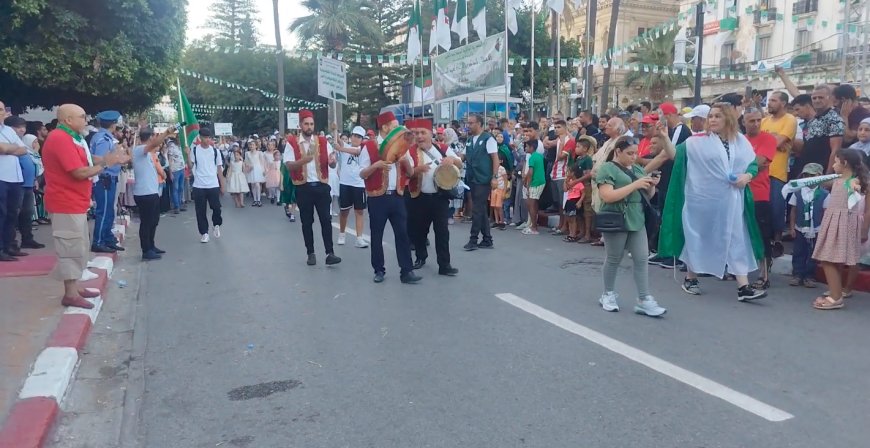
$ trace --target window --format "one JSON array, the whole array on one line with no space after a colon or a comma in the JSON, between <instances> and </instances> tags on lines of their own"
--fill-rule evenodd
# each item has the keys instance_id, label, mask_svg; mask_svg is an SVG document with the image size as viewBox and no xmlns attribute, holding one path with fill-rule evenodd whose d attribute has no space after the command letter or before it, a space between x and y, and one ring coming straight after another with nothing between
<instances>
[{"instance_id":1,"label":"window","mask_svg":"<svg viewBox=\"0 0 870 448\"><path fill-rule=\"evenodd\" d=\"M755 60L763 60L769 58L769 53L771 37L769 34L764 36L759 36L756 43L755 54Z\"/></svg>"},{"instance_id":2,"label":"window","mask_svg":"<svg viewBox=\"0 0 870 448\"><path fill-rule=\"evenodd\" d=\"M735 42L728 42L722 45L722 51L720 59L720 68L726 68L734 63L733 57L735 48Z\"/></svg>"},{"instance_id":3,"label":"window","mask_svg":"<svg viewBox=\"0 0 870 448\"><path fill-rule=\"evenodd\" d=\"M795 51L802 53L810 50L811 40L810 31L806 29L800 29L796 31L795 44Z\"/></svg>"},{"instance_id":4,"label":"window","mask_svg":"<svg viewBox=\"0 0 870 448\"><path fill-rule=\"evenodd\" d=\"M637 36L641 36L645 34L647 32L647 28L641 27L640 26L637 30Z\"/></svg>"}]
</instances>

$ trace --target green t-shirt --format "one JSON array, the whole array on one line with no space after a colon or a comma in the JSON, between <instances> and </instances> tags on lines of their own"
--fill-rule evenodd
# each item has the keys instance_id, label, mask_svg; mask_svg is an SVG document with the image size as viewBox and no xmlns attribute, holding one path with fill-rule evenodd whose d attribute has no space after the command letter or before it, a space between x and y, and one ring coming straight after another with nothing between
<instances>
[{"instance_id":1,"label":"green t-shirt","mask_svg":"<svg viewBox=\"0 0 870 448\"><path fill-rule=\"evenodd\" d=\"M545 169L544 156L534 151L529 157L527 163L529 168L533 170L532 178L530 184L531 187L537 187L545 184Z\"/></svg>"},{"instance_id":2,"label":"green t-shirt","mask_svg":"<svg viewBox=\"0 0 870 448\"><path fill-rule=\"evenodd\" d=\"M586 173L588 171L592 170L594 164L592 158L587 155L580 158L575 161L575 165L578 166L582 173Z\"/></svg>"},{"instance_id":3,"label":"green t-shirt","mask_svg":"<svg viewBox=\"0 0 870 448\"><path fill-rule=\"evenodd\" d=\"M615 203L606 203L602 200L601 212L624 212L626 228L629 231L638 231L644 228L645 221L641 196L639 191L634 191L622 200ZM634 182L624 171L613 162L607 162L602 165L595 176L595 185L608 184L612 185L615 190L626 186ZM633 165L632 170L638 179L647 175L639 165Z\"/></svg>"}]
</instances>

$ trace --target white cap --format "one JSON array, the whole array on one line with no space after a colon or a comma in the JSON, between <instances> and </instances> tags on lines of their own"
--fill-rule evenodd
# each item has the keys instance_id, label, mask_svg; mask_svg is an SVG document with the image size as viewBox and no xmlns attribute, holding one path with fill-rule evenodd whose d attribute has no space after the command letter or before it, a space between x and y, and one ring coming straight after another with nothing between
<instances>
[{"instance_id":1,"label":"white cap","mask_svg":"<svg viewBox=\"0 0 870 448\"><path fill-rule=\"evenodd\" d=\"M359 126L355 126L352 131L352 135L356 135L364 138L366 135L366 131L363 127Z\"/></svg>"},{"instance_id":2,"label":"white cap","mask_svg":"<svg viewBox=\"0 0 870 448\"><path fill-rule=\"evenodd\" d=\"M709 113L711 109L710 106L703 104L696 106L689 112L683 115L684 118L689 118L689 119L697 117L707 119Z\"/></svg>"}]
</instances>

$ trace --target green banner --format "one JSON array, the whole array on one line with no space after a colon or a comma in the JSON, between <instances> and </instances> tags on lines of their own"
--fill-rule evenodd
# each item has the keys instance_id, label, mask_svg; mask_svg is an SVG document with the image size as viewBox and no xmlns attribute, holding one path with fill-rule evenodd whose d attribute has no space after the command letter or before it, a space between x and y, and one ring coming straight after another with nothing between
<instances>
[{"instance_id":1,"label":"green banner","mask_svg":"<svg viewBox=\"0 0 870 448\"><path fill-rule=\"evenodd\" d=\"M478 92L505 86L506 37L504 31L482 40L465 45L441 55L432 58L433 64L435 95L435 101L442 101L450 98L466 96Z\"/></svg>"}]
</instances>

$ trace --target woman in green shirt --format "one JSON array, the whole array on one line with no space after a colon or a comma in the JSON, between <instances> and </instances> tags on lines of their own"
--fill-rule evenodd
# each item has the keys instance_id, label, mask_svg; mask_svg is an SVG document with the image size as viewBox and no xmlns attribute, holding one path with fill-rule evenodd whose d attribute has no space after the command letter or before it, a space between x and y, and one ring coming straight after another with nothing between
<instances>
[{"instance_id":1,"label":"woman in green shirt","mask_svg":"<svg viewBox=\"0 0 870 448\"><path fill-rule=\"evenodd\" d=\"M619 310L615 288L616 276L625 252L630 251L633 262L633 272L639 298L634 309L636 313L654 317L663 315L667 310L659 305L648 291L648 245L642 195L649 197L655 194L655 188L659 181L659 176L648 176L642 167L636 164L637 154L637 146L632 144L627 137L619 137L614 145L614 149L605 162L596 173L594 181L598 187L598 193L602 202L601 212L614 212L624 214L625 231L603 233L606 256L603 267L604 292L598 301L605 311L614 312Z\"/></svg>"}]
</instances>

